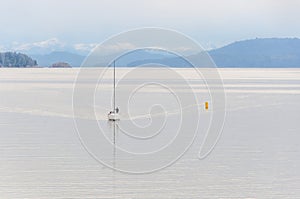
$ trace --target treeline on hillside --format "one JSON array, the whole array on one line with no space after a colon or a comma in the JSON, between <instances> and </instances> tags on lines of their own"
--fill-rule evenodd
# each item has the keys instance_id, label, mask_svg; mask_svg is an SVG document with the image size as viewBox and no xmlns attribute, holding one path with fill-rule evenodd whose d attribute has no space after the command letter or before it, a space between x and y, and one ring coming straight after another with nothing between
<instances>
[{"instance_id":1,"label":"treeline on hillside","mask_svg":"<svg viewBox=\"0 0 300 199\"><path fill-rule=\"evenodd\" d=\"M37 66L37 62L38 61L34 60L25 54L13 52L3 52L5 53L0 53L0 67L30 67Z\"/></svg>"}]
</instances>

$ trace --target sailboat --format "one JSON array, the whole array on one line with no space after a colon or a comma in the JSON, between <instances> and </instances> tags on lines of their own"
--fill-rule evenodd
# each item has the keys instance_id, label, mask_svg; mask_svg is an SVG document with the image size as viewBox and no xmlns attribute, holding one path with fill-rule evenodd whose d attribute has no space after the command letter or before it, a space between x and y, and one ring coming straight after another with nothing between
<instances>
[{"instance_id":1,"label":"sailboat","mask_svg":"<svg viewBox=\"0 0 300 199\"><path fill-rule=\"evenodd\" d=\"M116 107L116 89L115 78L116 74L115 67L115 60L113 63L113 110L108 113L108 120L111 121L115 121L120 120L119 109L120 108Z\"/></svg>"}]
</instances>

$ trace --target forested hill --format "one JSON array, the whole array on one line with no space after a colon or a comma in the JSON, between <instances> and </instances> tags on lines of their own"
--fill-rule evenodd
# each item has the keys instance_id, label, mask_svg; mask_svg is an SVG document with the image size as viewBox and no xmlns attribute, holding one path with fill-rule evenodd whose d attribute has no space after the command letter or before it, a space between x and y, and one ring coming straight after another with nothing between
<instances>
[{"instance_id":1,"label":"forested hill","mask_svg":"<svg viewBox=\"0 0 300 199\"><path fill-rule=\"evenodd\" d=\"M20 53L12 52L3 52L5 53L0 53L0 67L30 67L37 66L37 61L24 54Z\"/></svg>"},{"instance_id":2,"label":"forested hill","mask_svg":"<svg viewBox=\"0 0 300 199\"><path fill-rule=\"evenodd\" d=\"M285 68L292 67L300 67L300 39L294 38L268 38L266 39L256 39L240 41L230 44L221 48L209 51L209 53L212 58L219 67L237 67L246 68L250 67L261 68L275 67L276 68L281 67Z\"/></svg>"}]
</instances>

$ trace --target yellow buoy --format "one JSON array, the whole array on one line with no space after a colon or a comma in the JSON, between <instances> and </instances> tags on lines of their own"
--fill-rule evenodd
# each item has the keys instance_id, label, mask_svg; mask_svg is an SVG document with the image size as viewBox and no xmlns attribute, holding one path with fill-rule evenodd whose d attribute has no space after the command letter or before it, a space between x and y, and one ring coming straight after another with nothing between
<instances>
[{"instance_id":1,"label":"yellow buoy","mask_svg":"<svg viewBox=\"0 0 300 199\"><path fill-rule=\"evenodd\" d=\"M208 110L209 106L208 102L205 102L205 109Z\"/></svg>"}]
</instances>

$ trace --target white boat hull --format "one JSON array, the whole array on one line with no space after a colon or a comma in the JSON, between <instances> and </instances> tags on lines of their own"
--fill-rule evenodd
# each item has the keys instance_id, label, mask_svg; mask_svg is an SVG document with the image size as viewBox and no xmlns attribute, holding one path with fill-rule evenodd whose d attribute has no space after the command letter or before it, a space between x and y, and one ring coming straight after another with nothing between
<instances>
[{"instance_id":1,"label":"white boat hull","mask_svg":"<svg viewBox=\"0 0 300 199\"><path fill-rule=\"evenodd\" d=\"M120 115L117 113L109 113L108 116L108 120L111 121L115 121L120 120Z\"/></svg>"}]
</instances>

